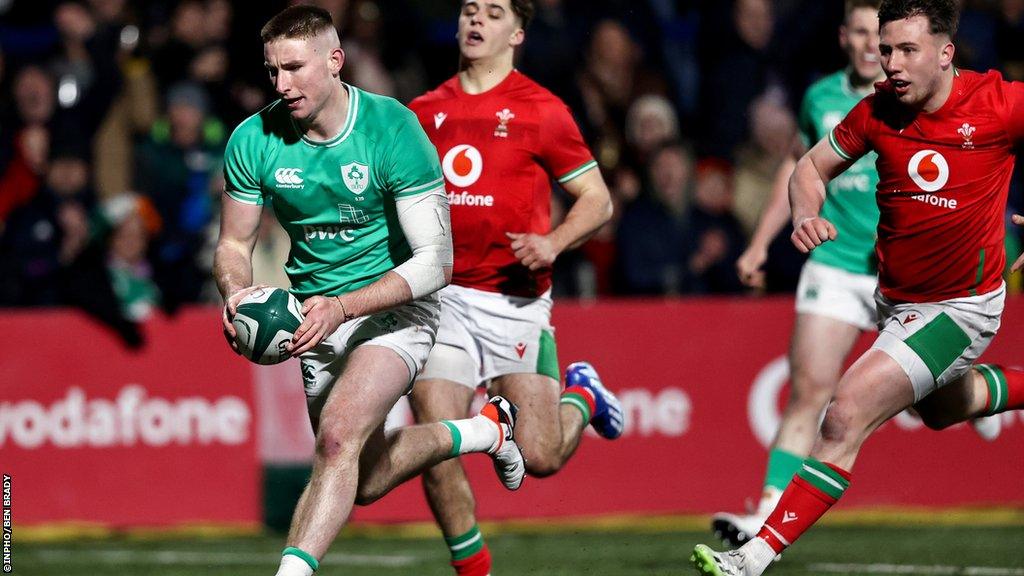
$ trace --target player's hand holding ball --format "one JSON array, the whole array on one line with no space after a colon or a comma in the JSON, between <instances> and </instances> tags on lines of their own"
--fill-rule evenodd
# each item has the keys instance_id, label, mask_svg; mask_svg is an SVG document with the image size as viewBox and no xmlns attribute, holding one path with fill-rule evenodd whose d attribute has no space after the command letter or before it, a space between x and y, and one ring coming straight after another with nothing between
<instances>
[{"instance_id":1,"label":"player's hand holding ball","mask_svg":"<svg viewBox=\"0 0 1024 576\"><path fill-rule=\"evenodd\" d=\"M795 247L802 253L808 253L815 248L825 242L836 238L838 234L834 225L826 219L818 216L802 218L794 224L794 230L791 239Z\"/></svg>"},{"instance_id":2,"label":"player's hand holding ball","mask_svg":"<svg viewBox=\"0 0 1024 576\"><path fill-rule=\"evenodd\" d=\"M259 286L245 292L237 302L231 320L231 326L235 335L233 339L234 348L242 355L257 364L277 364L292 356L288 348L295 332L303 321L300 302L288 291L278 288ZM232 295L226 308L235 301L235 295Z\"/></svg>"},{"instance_id":3,"label":"player's hand holding ball","mask_svg":"<svg viewBox=\"0 0 1024 576\"><path fill-rule=\"evenodd\" d=\"M294 333L292 340L288 345L288 351L293 356L298 356L314 347L339 328L343 322L350 319L340 299L336 297L312 296L303 303L301 311L304 317L302 323Z\"/></svg>"},{"instance_id":4,"label":"player's hand holding ball","mask_svg":"<svg viewBox=\"0 0 1024 576\"><path fill-rule=\"evenodd\" d=\"M228 343L236 354L241 354L236 341L236 332L232 322L236 313L238 304L249 294L255 291L268 288L266 285L256 285L239 289L227 296L222 312L222 326L224 335Z\"/></svg>"}]
</instances>

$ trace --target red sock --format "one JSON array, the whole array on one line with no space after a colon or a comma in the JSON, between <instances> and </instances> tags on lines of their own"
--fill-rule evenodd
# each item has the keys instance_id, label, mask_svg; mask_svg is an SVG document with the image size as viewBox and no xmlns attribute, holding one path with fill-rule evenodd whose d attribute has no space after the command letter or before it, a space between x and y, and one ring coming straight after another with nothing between
<instances>
[{"instance_id":1,"label":"red sock","mask_svg":"<svg viewBox=\"0 0 1024 576\"><path fill-rule=\"evenodd\" d=\"M849 485L850 477L849 473L833 465L821 462L813 458L808 458L784 492L778 504L757 536L765 540L777 554L793 543L836 503Z\"/></svg>"},{"instance_id":2,"label":"red sock","mask_svg":"<svg viewBox=\"0 0 1024 576\"><path fill-rule=\"evenodd\" d=\"M492 561L488 547L484 544L481 550L469 557L459 560L452 560L451 564L455 569L457 576L486 576L490 573Z\"/></svg>"},{"instance_id":3,"label":"red sock","mask_svg":"<svg viewBox=\"0 0 1024 576\"><path fill-rule=\"evenodd\" d=\"M984 378L988 386L989 396L985 414L990 415L997 414L1002 412L1024 408L1024 370L993 364L979 364L974 367Z\"/></svg>"}]
</instances>

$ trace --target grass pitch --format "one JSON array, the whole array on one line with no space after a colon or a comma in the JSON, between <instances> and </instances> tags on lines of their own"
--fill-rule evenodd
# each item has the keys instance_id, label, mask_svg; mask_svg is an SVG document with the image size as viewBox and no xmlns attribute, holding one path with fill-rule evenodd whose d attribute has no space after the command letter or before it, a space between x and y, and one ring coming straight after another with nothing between
<instances>
[{"instance_id":1,"label":"grass pitch","mask_svg":"<svg viewBox=\"0 0 1024 576\"><path fill-rule=\"evenodd\" d=\"M1024 526L956 526L936 517L935 526L917 522L906 526L819 526L809 533L769 572L770 576L805 575L825 576L891 574L989 576L1024 576ZM715 544L706 531L675 529L661 525L645 527L642 521L633 528L508 528L483 527L493 554L495 576L532 575L557 576L647 576L695 574L687 559L696 543ZM37 576L90 576L103 574L153 576L228 576L273 575L285 537L278 535L224 538L120 537L49 542L14 542L13 573ZM394 575L451 576L447 552L439 537L408 536L386 529L379 536L363 532L347 533L334 544L317 576L389 576Z\"/></svg>"}]
</instances>

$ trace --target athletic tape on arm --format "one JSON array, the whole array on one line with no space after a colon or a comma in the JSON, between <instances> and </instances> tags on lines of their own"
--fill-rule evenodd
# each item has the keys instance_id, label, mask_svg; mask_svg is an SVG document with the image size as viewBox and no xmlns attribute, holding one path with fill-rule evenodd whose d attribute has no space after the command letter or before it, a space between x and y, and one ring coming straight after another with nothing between
<instances>
[{"instance_id":1,"label":"athletic tape on arm","mask_svg":"<svg viewBox=\"0 0 1024 576\"><path fill-rule=\"evenodd\" d=\"M395 268L394 272L403 277L409 285L414 299L433 293L446 285L443 267L453 265L453 253L448 199L443 187L439 187L432 191L410 197L398 198L396 202L397 214L401 228L413 253L411 258Z\"/></svg>"}]
</instances>

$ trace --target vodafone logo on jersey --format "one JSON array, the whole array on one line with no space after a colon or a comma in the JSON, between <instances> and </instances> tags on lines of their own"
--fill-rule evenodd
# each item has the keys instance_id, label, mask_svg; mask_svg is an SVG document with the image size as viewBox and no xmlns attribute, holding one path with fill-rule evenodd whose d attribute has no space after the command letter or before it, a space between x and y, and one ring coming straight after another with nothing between
<instances>
[{"instance_id":1,"label":"vodafone logo on jersey","mask_svg":"<svg viewBox=\"0 0 1024 576\"><path fill-rule=\"evenodd\" d=\"M934 192L943 188L948 181L950 172L947 161L939 152L932 150L920 150L912 156L908 164L908 174L915 184L925 192Z\"/></svg>"},{"instance_id":2,"label":"vodafone logo on jersey","mask_svg":"<svg viewBox=\"0 0 1024 576\"><path fill-rule=\"evenodd\" d=\"M483 168L483 160L479 150L469 144L460 144L451 148L443 157L442 166L445 178L454 186L464 188L471 186L479 179Z\"/></svg>"}]
</instances>

